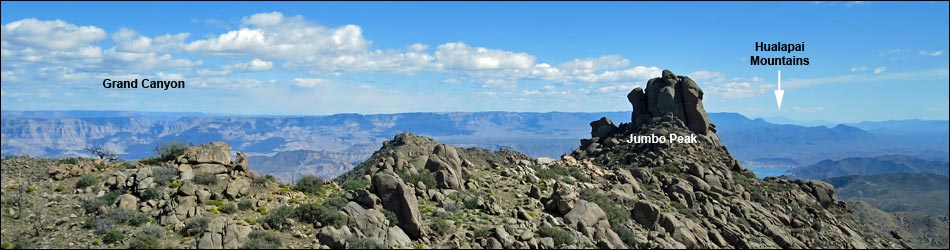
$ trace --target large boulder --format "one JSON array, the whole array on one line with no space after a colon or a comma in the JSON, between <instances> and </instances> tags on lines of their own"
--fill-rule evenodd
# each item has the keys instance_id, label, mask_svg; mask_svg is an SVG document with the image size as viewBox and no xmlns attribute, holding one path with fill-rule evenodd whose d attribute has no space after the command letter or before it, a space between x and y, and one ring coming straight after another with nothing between
<instances>
[{"instance_id":1,"label":"large boulder","mask_svg":"<svg viewBox=\"0 0 950 250\"><path fill-rule=\"evenodd\" d=\"M462 162L455 147L439 144L433 150L425 166L427 170L434 173L436 182L438 188L457 189L463 188L462 171L461 166Z\"/></svg>"},{"instance_id":2,"label":"large boulder","mask_svg":"<svg viewBox=\"0 0 950 250\"><path fill-rule=\"evenodd\" d=\"M247 179L243 178L238 178L229 182L225 190L225 195L231 199L234 200L241 197L247 193L250 187L250 184Z\"/></svg>"},{"instance_id":3,"label":"large boulder","mask_svg":"<svg viewBox=\"0 0 950 250\"><path fill-rule=\"evenodd\" d=\"M594 121L590 123L591 129L591 138L605 138L607 135L612 133L618 129L618 127L611 120L606 117L603 117L598 120Z\"/></svg>"},{"instance_id":4,"label":"large boulder","mask_svg":"<svg viewBox=\"0 0 950 250\"><path fill-rule=\"evenodd\" d=\"M348 221L348 226L362 232L363 236L369 238L378 240L381 245L383 240L387 239L388 225L385 215L379 211L374 209L364 209L361 205L351 201L344 206L341 210L347 215Z\"/></svg>"},{"instance_id":5,"label":"large boulder","mask_svg":"<svg viewBox=\"0 0 950 250\"><path fill-rule=\"evenodd\" d=\"M571 211L564 215L564 221L571 226L576 226L580 223L585 226L594 226L601 220L606 220L606 214L596 203L583 200L578 200Z\"/></svg>"},{"instance_id":6,"label":"large boulder","mask_svg":"<svg viewBox=\"0 0 950 250\"><path fill-rule=\"evenodd\" d=\"M546 209L561 215L567 214L569 212L574 208L575 204L579 198L579 195L574 187L569 184L561 182L557 182L554 187L554 190L551 196L547 202Z\"/></svg>"},{"instance_id":7,"label":"large boulder","mask_svg":"<svg viewBox=\"0 0 950 250\"><path fill-rule=\"evenodd\" d=\"M198 249L235 249L240 247L247 239L247 237L251 231L251 227L240 222L232 221L225 217L214 217L209 223L201 237L198 241Z\"/></svg>"},{"instance_id":8,"label":"large boulder","mask_svg":"<svg viewBox=\"0 0 950 250\"><path fill-rule=\"evenodd\" d=\"M394 212L399 219L399 227L403 229L409 236L417 239L423 235L423 224L419 210L418 202L412 189L407 186L392 170L386 169L372 176L372 190L380 199L384 208Z\"/></svg>"},{"instance_id":9,"label":"large boulder","mask_svg":"<svg viewBox=\"0 0 950 250\"><path fill-rule=\"evenodd\" d=\"M221 142L213 142L209 144L204 144L197 146L188 147L185 149L184 156L191 163L202 163L225 164L223 165L231 164L230 154L231 148L228 144Z\"/></svg>"},{"instance_id":10,"label":"large boulder","mask_svg":"<svg viewBox=\"0 0 950 250\"><path fill-rule=\"evenodd\" d=\"M132 210L136 210L138 205L138 201L139 199L135 196L131 194L125 193L127 194L120 195L117 200L116 202L118 207Z\"/></svg>"},{"instance_id":11,"label":"large boulder","mask_svg":"<svg viewBox=\"0 0 950 250\"><path fill-rule=\"evenodd\" d=\"M341 229L337 229L332 226L324 226L320 231L317 236L320 243L329 247L333 249L343 249L346 245L346 239L352 235L352 234L348 227L344 227Z\"/></svg>"}]
</instances>

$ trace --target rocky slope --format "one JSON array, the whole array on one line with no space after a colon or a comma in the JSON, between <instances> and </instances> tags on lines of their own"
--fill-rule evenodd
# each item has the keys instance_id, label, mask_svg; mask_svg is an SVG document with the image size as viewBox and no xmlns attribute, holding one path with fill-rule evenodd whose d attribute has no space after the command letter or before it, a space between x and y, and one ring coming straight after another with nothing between
<instances>
[{"instance_id":1,"label":"rocky slope","mask_svg":"<svg viewBox=\"0 0 950 250\"><path fill-rule=\"evenodd\" d=\"M836 201L833 187L821 181L760 180L738 163L718 141L715 129L702 109L702 90L690 79L665 70L663 77L651 80L642 96L630 98L636 110L633 114L634 123L617 125L605 118L591 122L591 134L572 154L556 159L535 159L514 151L456 147L409 133L396 135L359 166L328 183L315 178L301 178L295 185L279 184L251 170L243 153L238 153L232 162L230 145L215 143L186 148L153 160L127 163L111 163L88 160L48 160L19 157L3 159L3 247L118 248L166 247L173 248L691 248L900 248L900 242L858 224L843 203ZM696 135L697 143L649 144L624 142L630 135Z\"/></svg>"}]
</instances>

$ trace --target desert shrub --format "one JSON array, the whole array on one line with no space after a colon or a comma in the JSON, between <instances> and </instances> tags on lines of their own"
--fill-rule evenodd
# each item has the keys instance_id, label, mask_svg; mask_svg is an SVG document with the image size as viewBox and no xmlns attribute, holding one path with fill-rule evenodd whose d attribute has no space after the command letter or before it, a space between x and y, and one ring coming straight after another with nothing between
<instances>
[{"instance_id":1,"label":"desert shrub","mask_svg":"<svg viewBox=\"0 0 950 250\"><path fill-rule=\"evenodd\" d=\"M141 225L151 220L149 216L136 210L121 208L115 208L105 217L117 223L126 223L130 225L135 226Z\"/></svg>"},{"instance_id":2,"label":"desert shrub","mask_svg":"<svg viewBox=\"0 0 950 250\"><path fill-rule=\"evenodd\" d=\"M88 174L81 176L79 180L77 181L76 186L77 189L81 189L92 186L98 184L98 180L96 176L93 174Z\"/></svg>"},{"instance_id":3,"label":"desert shrub","mask_svg":"<svg viewBox=\"0 0 950 250\"><path fill-rule=\"evenodd\" d=\"M297 207L294 211L294 216L304 222L316 224L318 222L325 226L330 225L337 227L343 227L346 223L346 216L336 210L331 210L325 206L314 203L308 203Z\"/></svg>"},{"instance_id":4,"label":"desert shrub","mask_svg":"<svg viewBox=\"0 0 950 250\"><path fill-rule=\"evenodd\" d=\"M468 198L464 200L463 204L466 209L479 209L478 202L478 198L476 197L468 197Z\"/></svg>"},{"instance_id":5,"label":"desert shrub","mask_svg":"<svg viewBox=\"0 0 950 250\"><path fill-rule=\"evenodd\" d=\"M294 215L295 209L287 206L280 206L268 212L266 216L260 222L272 228L281 229L286 225L286 219L291 217Z\"/></svg>"},{"instance_id":6,"label":"desert shrub","mask_svg":"<svg viewBox=\"0 0 950 250\"><path fill-rule=\"evenodd\" d=\"M128 249L164 249L158 239L158 238L145 235L138 235L129 242Z\"/></svg>"},{"instance_id":7,"label":"desert shrub","mask_svg":"<svg viewBox=\"0 0 950 250\"><path fill-rule=\"evenodd\" d=\"M61 192L65 190L65 186L61 184L59 184L55 187L55 191L60 192Z\"/></svg>"},{"instance_id":8,"label":"desert shrub","mask_svg":"<svg viewBox=\"0 0 950 250\"><path fill-rule=\"evenodd\" d=\"M178 169L171 167L153 167L152 170L152 177L154 181L157 185L162 186L169 184L173 180L178 177Z\"/></svg>"},{"instance_id":9,"label":"desert shrub","mask_svg":"<svg viewBox=\"0 0 950 250\"><path fill-rule=\"evenodd\" d=\"M254 203L253 205L254 202L248 199L241 199L243 200L239 201L237 206L240 210L244 211L253 209Z\"/></svg>"},{"instance_id":10,"label":"desert shrub","mask_svg":"<svg viewBox=\"0 0 950 250\"><path fill-rule=\"evenodd\" d=\"M110 161L114 161L118 160L118 156L113 151L106 148L102 145L97 145L93 146L91 145L84 148L84 151L97 156L101 159Z\"/></svg>"},{"instance_id":11,"label":"desert shrub","mask_svg":"<svg viewBox=\"0 0 950 250\"><path fill-rule=\"evenodd\" d=\"M156 188L152 187L144 190L140 195L140 197L144 200L150 200L158 198L160 198L161 194Z\"/></svg>"},{"instance_id":12,"label":"desert shrub","mask_svg":"<svg viewBox=\"0 0 950 250\"><path fill-rule=\"evenodd\" d=\"M612 228L626 245L627 245L628 248L636 248L638 244L637 243L635 238L635 234L628 228L620 225L619 224L615 224Z\"/></svg>"},{"instance_id":13,"label":"desert shrub","mask_svg":"<svg viewBox=\"0 0 950 250\"><path fill-rule=\"evenodd\" d=\"M434 232L438 235L442 235L443 236L451 234L453 230L453 226L448 224L446 220L438 217L434 218L433 217L433 221L430 226L433 231Z\"/></svg>"},{"instance_id":14,"label":"desert shrub","mask_svg":"<svg viewBox=\"0 0 950 250\"><path fill-rule=\"evenodd\" d=\"M345 198L339 195L335 195L328 197L323 203L323 205L332 210L339 210L343 208L349 201Z\"/></svg>"},{"instance_id":15,"label":"desert shrub","mask_svg":"<svg viewBox=\"0 0 950 250\"><path fill-rule=\"evenodd\" d=\"M360 178L361 179L349 180L345 181L342 186L344 190L356 190L363 189L369 186L371 183L367 180Z\"/></svg>"},{"instance_id":16,"label":"desert shrub","mask_svg":"<svg viewBox=\"0 0 950 250\"><path fill-rule=\"evenodd\" d=\"M213 206L220 207L224 205L224 201L219 200L215 200L211 199L213 200L207 200L206 204L209 205Z\"/></svg>"},{"instance_id":17,"label":"desert shrub","mask_svg":"<svg viewBox=\"0 0 950 250\"><path fill-rule=\"evenodd\" d=\"M306 175L297 181L296 185L293 190L295 190L309 194L313 195L318 193L324 184L324 180L319 177L311 175Z\"/></svg>"},{"instance_id":18,"label":"desert shrub","mask_svg":"<svg viewBox=\"0 0 950 250\"><path fill-rule=\"evenodd\" d=\"M183 184L181 183L183 182L175 180L177 181L173 181L167 186L170 188L178 188Z\"/></svg>"},{"instance_id":19,"label":"desert shrub","mask_svg":"<svg viewBox=\"0 0 950 250\"><path fill-rule=\"evenodd\" d=\"M387 219L388 220L390 221L390 225L399 225L400 222L398 216L392 211L388 209L381 209L382 212Z\"/></svg>"},{"instance_id":20,"label":"desert shrub","mask_svg":"<svg viewBox=\"0 0 950 250\"><path fill-rule=\"evenodd\" d=\"M204 185L213 185L217 184L218 180L217 176L215 174L207 173L202 173L194 176L193 181L195 184Z\"/></svg>"},{"instance_id":21,"label":"desert shrub","mask_svg":"<svg viewBox=\"0 0 950 250\"><path fill-rule=\"evenodd\" d=\"M159 161L167 161L174 160L178 157L184 155L185 149L189 146L179 141L168 141L160 144L156 147L155 152Z\"/></svg>"},{"instance_id":22,"label":"desert shrub","mask_svg":"<svg viewBox=\"0 0 950 250\"><path fill-rule=\"evenodd\" d=\"M480 239L487 238L491 236L491 232L489 228L490 227L480 227L475 230L473 234L476 239Z\"/></svg>"},{"instance_id":23,"label":"desert shrub","mask_svg":"<svg viewBox=\"0 0 950 250\"><path fill-rule=\"evenodd\" d=\"M93 213L97 211L100 207L109 205L114 204L116 199L120 196L122 192L118 190L114 190L102 196L94 198L83 199L80 204L83 209L85 213Z\"/></svg>"},{"instance_id":24,"label":"desert shrub","mask_svg":"<svg viewBox=\"0 0 950 250\"><path fill-rule=\"evenodd\" d=\"M560 246L574 244L575 240L571 234L567 231L563 229L555 227L547 226L542 226L537 232L539 236L544 237L550 237L553 239L556 246Z\"/></svg>"},{"instance_id":25,"label":"desert shrub","mask_svg":"<svg viewBox=\"0 0 950 250\"><path fill-rule=\"evenodd\" d=\"M613 225L620 225L630 220L630 211L619 205L628 202L622 199L620 202L614 200L609 196L603 193L593 189L586 189L581 192L581 198L588 201L593 202L599 206L606 214L609 222Z\"/></svg>"},{"instance_id":26,"label":"desert shrub","mask_svg":"<svg viewBox=\"0 0 950 250\"><path fill-rule=\"evenodd\" d=\"M577 167L564 166L555 164L546 166L548 168L542 168L536 165L534 167L536 171L536 176L541 179L559 179L565 176L570 176L579 181L586 182L590 182L589 176L581 169Z\"/></svg>"},{"instance_id":27,"label":"desert shrub","mask_svg":"<svg viewBox=\"0 0 950 250\"><path fill-rule=\"evenodd\" d=\"M116 222L114 220L107 218L94 216L86 219L84 224L84 228L93 230L96 234L104 234L110 231L116 226Z\"/></svg>"},{"instance_id":28,"label":"desert shrub","mask_svg":"<svg viewBox=\"0 0 950 250\"><path fill-rule=\"evenodd\" d=\"M248 236L248 240L240 247L243 249L277 249L282 247L282 241L278 234L270 231L260 230L256 230L251 232Z\"/></svg>"},{"instance_id":29,"label":"desert shrub","mask_svg":"<svg viewBox=\"0 0 950 250\"><path fill-rule=\"evenodd\" d=\"M195 236L199 235L204 232L210 222L210 218L202 216L197 217L193 217L189 219L185 220L185 227L182 229L181 234L186 237L191 236Z\"/></svg>"},{"instance_id":30,"label":"desert shrub","mask_svg":"<svg viewBox=\"0 0 950 250\"><path fill-rule=\"evenodd\" d=\"M104 235L102 239L104 243L109 244L110 244L121 241L125 238L125 235L123 231L116 229L112 229L114 230L109 231Z\"/></svg>"},{"instance_id":31,"label":"desert shrub","mask_svg":"<svg viewBox=\"0 0 950 250\"><path fill-rule=\"evenodd\" d=\"M271 182L268 178L264 177L258 177L252 179L252 185L258 187L264 187L270 182Z\"/></svg>"},{"instance_id":32,"label":"desert shrub","mask_svg":"<svg viewBox=\"0 0 950 250\"><path fill-rule=\"evenodd\" d=\"M165 228L161 226L154 224L148 224L140 228L140 230L142 235L144 235L152 237L159 239L164 238L166 232L167 232Z\"/></svg>"},{"instance_id":33,"label":"desert shrub","mask_svg":"<svg viewBox=\"0 0 950 250\"><path fill-rule=\"evenodd\" d=\"M369 238L359 237L354 235L354 236L347 237L346 242L346 247L354 249L381 249L386 248L377 242Z\"/></svg>"},{"instance_id":34,"label":"desert shrub","mask_svg":"<svg viewBox=\"0 0 950 250\"><path fill-rule=\"evenodd\" d=\"M78 164L78 158L66 158L61 160L61 163L67 164L71 164L74 165Z\"/></svg>"},{"instance_id":35,"label":"desert shrub","mask_svg":"<svg viewBox=\"0 0 950 250\"><path fill-rule=\"evenodd\" d=\"M232 214L237 212L238 210L237 205L236 205L232 203L228 203L221 207L222 208L218 211L228 214Z\"/></svg>"},{"instance_id":36,"label":"desert shrub","mask_svg":"<svg viewBox=\"0 0 950 250\"><path fill-rule=\"evenodd\" d=\"M415 183L421 182L428 188L436 188L436 183L435 179L434 174L426 170L420 170L415 173L410 173L407 169L403 168L397 171L397 173L400 177L404 179L406 183L417 184Z\"/></svg>"}]
</instances>

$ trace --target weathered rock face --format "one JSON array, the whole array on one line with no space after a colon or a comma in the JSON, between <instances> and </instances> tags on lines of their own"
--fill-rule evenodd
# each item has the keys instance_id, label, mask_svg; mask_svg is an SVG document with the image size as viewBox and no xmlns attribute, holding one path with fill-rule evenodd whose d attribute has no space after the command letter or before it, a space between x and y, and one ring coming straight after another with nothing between
<instances>
[{"instance_id":1,"label":"weathered rock face","mask_svg":"<svg viewBox=\"0 0 950 250\"><path fill-rule=\"evenodd\" d=\"M693 80L686 76L678 76L669 70L664 70L661 77L648 80L646 90L638 87L632 90L627 96L628 100L633 106L631 121L634 127L639 127L669 113L681 121L695 134L705 136L718 144L718 138L715 134L715 125L711 123L702 105L703 92Z\"/></svg>"},{"instance_id":2,"label":"weathered rock face","mask_svg":"<svg viewBox=\"0 0 950 250\"><path fill-rule=\"evenodd\" d=\"M209 144L203 144L196 147L186 147L184 157L188 159L190 163L196 164L203 163L222 164L226 165L231 164L231 160L230 156L231 148L228 144L221 142L213 142Z\"/></svg>"},{"instance_id":3,"label":"weathered rock face","mask_svg":"<svg viewBox=\"0 0 950 250\"><path fill-rule=\"evenodd\" d=\"M378 173L372 177L372 184L373 192L379 196L384 208L394 212L399 219L399 225L410 237L417 238L423 234L423 225L418 206L418 202L412 190L408 187L390 170L387 169Z\"/></svg>"},{"instance_id":4,"label":"weathered rock face","mask_svg":"<svg viewBox=\"0 0 950 250\"><path fill-rule=\"evenodd\" d=\"M438 188L459 189L463 188L463 182L461 176L462 169L461 168L462 161L459 157L455 147L439 144L433 150L432 154L428 157L428 161L425 166L427 170L434 173L436 182Z\"/></svg>"}]
</instances>

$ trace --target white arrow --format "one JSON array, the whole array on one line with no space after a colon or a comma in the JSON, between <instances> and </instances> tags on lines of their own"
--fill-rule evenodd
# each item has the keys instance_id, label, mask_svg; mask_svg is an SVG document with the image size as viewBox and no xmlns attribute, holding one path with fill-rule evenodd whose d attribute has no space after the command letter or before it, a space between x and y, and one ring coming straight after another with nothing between
<instances>
[{"instance_id":1,"label":"white arrow","mask_svg":"<svg viewBox=\"0 0 950 250\"><path fill-rule=\"evenodd\" d=\"M778 108L780 110L781 108L784 92L781 88L781 71L778 71L778 83L777 90L774 91Z\"/></svg>"}]
</instances>

